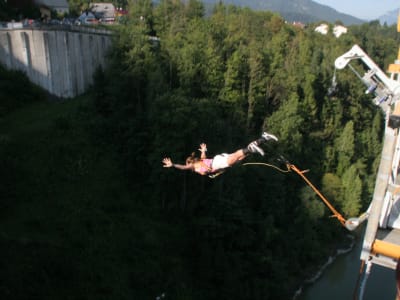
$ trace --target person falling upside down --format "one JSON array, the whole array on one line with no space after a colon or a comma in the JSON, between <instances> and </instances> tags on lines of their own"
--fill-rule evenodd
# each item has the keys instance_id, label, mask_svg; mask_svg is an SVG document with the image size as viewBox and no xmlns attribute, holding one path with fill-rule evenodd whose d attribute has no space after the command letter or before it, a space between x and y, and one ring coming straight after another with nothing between
<instances>
[{"instance_id":1,"label":"person falling upside down","mask_svg":"<svg viewBox=\"0 0 400 300\"><path fill-rule=\"evenodd\" d=\"M247 157L251 153L258 153L264 157L264 151L259 146L264 143L271 140L278 141L277 137L271 134L264 132L260 138L250 143L246 148L240 149L230 154L226 153L219 154L211 158L206 158L207 147L205 143L200 144L200 148L198 149L201 153L200 158L196 157L194 151L191 156L186 159L186 165L178 164L174 164L171 159L172 158L167 157L162 160L163 167L168 168L174 167L176 169L193 171L201 175L206 175L213 177L222 173L227 168L232 166Z\"/></svg>"}]
</instances>

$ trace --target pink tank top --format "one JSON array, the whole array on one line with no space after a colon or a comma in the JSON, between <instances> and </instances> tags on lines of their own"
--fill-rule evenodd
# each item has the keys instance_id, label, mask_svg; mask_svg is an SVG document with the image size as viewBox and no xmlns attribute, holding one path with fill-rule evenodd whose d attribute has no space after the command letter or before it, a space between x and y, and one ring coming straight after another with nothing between
<instances>
[{"instance_id":1,"label":"pink tank top","mask_svg":"<svg viewBox=\"0 0 400 300\"><path fill-rule=\"evenodd\" d=\"M213 159L202 159L199 164L200 166L195 169L195 173L196 172L203 175L206 174L211 173L212 171L212 163Z\"/></svg>"}]
</instances>

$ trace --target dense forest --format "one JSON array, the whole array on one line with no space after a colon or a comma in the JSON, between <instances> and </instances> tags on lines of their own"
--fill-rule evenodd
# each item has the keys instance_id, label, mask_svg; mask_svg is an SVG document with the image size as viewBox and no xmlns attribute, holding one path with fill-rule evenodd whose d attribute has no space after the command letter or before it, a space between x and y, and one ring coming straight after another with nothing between
<instances>
[{"instance_id":1,"label":"dense forest","mask_svg":"<svg viewBox=\"0 0 400 300\"><path fill-rule=\"evenodd\" d=\"M263 166L239 164L214 179L163 167L161 161L165 155L180 163L203 142L207 143L209 156L238 149L257 137L265 130L278 136L280 142L266 144L266 157L252 155L245 162L261 162L285 168L278 159L281 155L300 168L309 170L307 175L345 217L356 216L369 205L380 153L384 117L353 73L348 70L337 71L338 90L335 95L326 95L333 77L335 59L357 43L384 69L396 58L399 41L395 27L381 26L377 21L350 27L348 33L336 39L333 34L322 35L313 31L313 23L303 30L288 24L277 14L217 4L211 16L204 17L204 6L197 0L185 1L161 0L157 6L148 0L131 0L129 8L130 15L125 24L116 26L114 46L109 55L107 68L96 73L94 85L88 93L80 97L63 101L48 101L45 93L28 82L21 74L0 69L0 190L2 198L0 241L0 298L5 299L182 299L291 299L295 290L346 238L347 232L299 176Z\"/></svg>"}]
</instances>

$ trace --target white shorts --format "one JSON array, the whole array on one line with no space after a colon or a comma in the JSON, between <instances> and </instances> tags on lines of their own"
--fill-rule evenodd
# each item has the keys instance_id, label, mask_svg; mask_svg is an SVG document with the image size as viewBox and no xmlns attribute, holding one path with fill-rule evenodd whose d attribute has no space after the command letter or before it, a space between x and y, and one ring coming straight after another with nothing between
<instances>
[{"instance_id":1,"label":"white shorts","mask_svg":"<svg viewBox=\"0 0 400 300\"><path fill-rule=\"evenodd\" d=\"M228 160L229 154L225 153L221 153L223 154L216 155L213 159L212 164L212 168L213 170L222 169L229 167L228 162Z\"/></svg>"}]
</instances>

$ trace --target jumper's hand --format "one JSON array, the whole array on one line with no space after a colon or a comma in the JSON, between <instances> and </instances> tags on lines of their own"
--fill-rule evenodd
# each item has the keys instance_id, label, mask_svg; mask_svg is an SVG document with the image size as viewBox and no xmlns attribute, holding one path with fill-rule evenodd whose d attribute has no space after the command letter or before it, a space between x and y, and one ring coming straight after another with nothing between
<instances>
[{"instance_id":1,"label":"jumper's hand","mask_svg":"<svg viewBox=\"0 0 400 300\"><path fill-rule=\"evenodd\" d=\"M162 161L163 165L164 163L163 167L168 168L173 167L173 164L170 158L164 158Z\"/></svg>"},{"instance_id":2,"label":"jumper's hand","mask_svg":"<svg viewBox=\"0 0 400 300\"><path fill-rule=\"evenodd\" d=\"M207 151L207 147L205 143L201 143L203 144L200 144L200 148L198 150L201 152L206 152Z\"/></svg>"}]
</instances>

